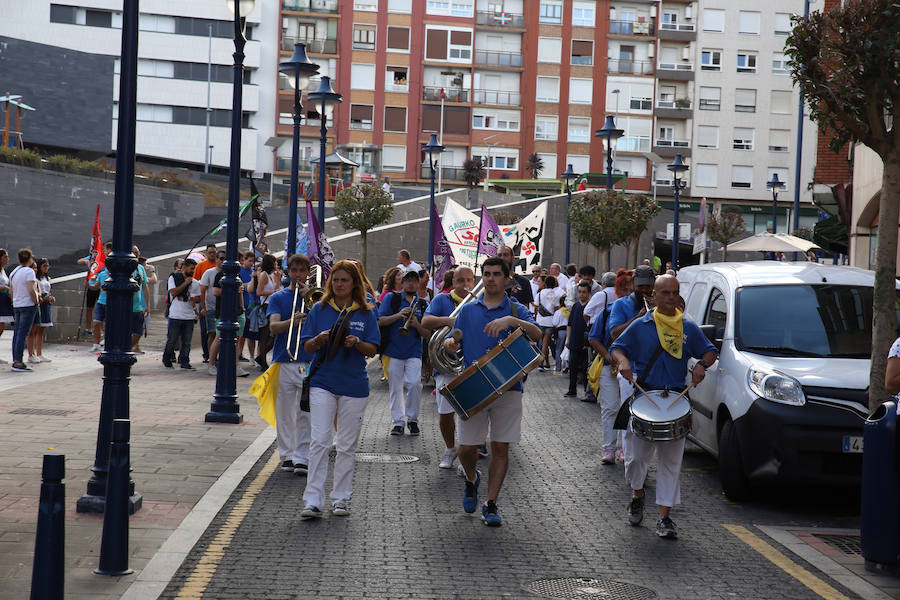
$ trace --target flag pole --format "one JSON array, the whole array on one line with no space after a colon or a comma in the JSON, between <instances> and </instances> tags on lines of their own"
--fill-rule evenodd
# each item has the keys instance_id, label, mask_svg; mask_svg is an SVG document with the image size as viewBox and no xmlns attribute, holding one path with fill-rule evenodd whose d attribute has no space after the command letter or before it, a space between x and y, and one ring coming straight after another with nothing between
<instances>
[{"instance_id":1,"label":"flag pole","mask_svg":"<svg viewBox=\"0 0 900 600\"><path fill-rule=\"evenodd\" d=\"M194 245L190 247L185 256L186 258L196 248L202 243L202 241L208 237L225 224L227 219L223 219L196 241ZM251 200L241 208L238 216L238 220L243 217L252 205L252 197Z\"/></svg>"},{"instance_id":2,"label":"flag pole","mask_svg":"<svg viewBox=\"0 0 900 600\"><path fill-rule=\"evenodd\" d=\"M486 205L482 204L482 210L480 216L478 235L477 239L476 248L475 267L474 271L476 274L478 269L479 255L479 250L481 245L481 241L482 231L484 220L484 214L485 206Z\"/></svg>"},{"instance_id":3,"label":"flag pole","mask_svg":"<svg viewBox=\"0 0 900 600\"><path fill-rule=\"evenodd\" d=\"M441 102L440 114L439 137L438 143L442 145L442 141L444 126L444 109L445 95L444 88L441 88L440 98ZM438 170L438 193L442 192L442 165Z\"/></svg>"}]
</instances>

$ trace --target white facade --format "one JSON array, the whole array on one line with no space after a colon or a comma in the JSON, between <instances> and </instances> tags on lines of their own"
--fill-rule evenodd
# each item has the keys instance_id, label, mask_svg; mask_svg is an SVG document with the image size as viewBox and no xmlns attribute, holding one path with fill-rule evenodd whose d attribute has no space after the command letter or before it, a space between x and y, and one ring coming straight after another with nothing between
<instances>
[{"instance_id":1,"label":"white facade","mask_svg":"<svg viewBox=\"0 0 900 600\"><path fill-rule=\"evenodd\" d=\"M229 32L232 18L224 0L144 0L140 3L139 72L137 92L138 112L136 151L139 156L203 165L206 157L207 62L211 62L215 71L210 88L209 103L213 125L209 129L212 166L227 168L230 160L230 117L224 111L230 111L232 102L231 66L234 49L231 37L224 37L225 27ZM0 35L61 48L118 57L121 50L121 0L0 0ZM269 83L274 80L278 53L278 4L273 0L257 0L256 8L247 19L252 38L245 46L245 69L249 71L250 83L243 86L243 112L250 115L242 132L241 168L245 170L271 172L273 165L272 151L263 144L274 133L276 92ZM111 149L116 147L116 122L119 78L117 74L110 74L110 102L113 106ZM208 21L223 34L208 36ZM174 33L186 30L188 23L194 29L189 33Z\"/></svg>"}]
</instances>

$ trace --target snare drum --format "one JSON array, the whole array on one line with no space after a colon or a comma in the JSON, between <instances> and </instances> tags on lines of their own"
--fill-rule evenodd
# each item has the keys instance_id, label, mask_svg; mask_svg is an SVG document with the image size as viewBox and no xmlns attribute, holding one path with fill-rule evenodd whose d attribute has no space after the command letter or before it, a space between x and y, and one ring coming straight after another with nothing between
<instances>
[{"instance_id":1,"label":"snare drum","mask_svg":"<svg viewBox=\"0 0 900 600\"><path fill-rule=\"evenodd\" d=\"M459 375L439 390L461 418L465 420L483 410L506 391L512 387L528 373L537 367L541 360L540 353L530 342L522 329L518 328L487 353L474 362Z\"/></svg>"},{"instance_id":2,"label":"snare drum","mask_svg":"<svg viewBox=\"0 0 900 600\"><path fill-rule=\"evenodd\" d=\"M674 405L670 406L680 392L657 390L648 390L646 396L642 393L636 391L630 406L631 422L631 431L639 437L648 441L672 441L684 438L690 433L692 426L692 411L687 394L678 399ZM650 401L647 396L651 398L655 404Z\"/></svg>"}]
</instances>

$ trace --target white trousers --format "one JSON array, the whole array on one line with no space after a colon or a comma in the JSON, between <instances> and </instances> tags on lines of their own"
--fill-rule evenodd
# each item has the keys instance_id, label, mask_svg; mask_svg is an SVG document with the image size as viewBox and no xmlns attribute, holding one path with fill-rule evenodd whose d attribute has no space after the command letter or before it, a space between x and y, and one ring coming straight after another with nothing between
<instances>
[{"instance_id":1,"label":"white trousers","mask_svg":"<svg viewBox=\"0 0 900 600\"><path fill-rule=\"evenodd\" d=\"M601 408L601 419L602 447L604 451L613 451L622 446L623 431L613 429L616 417L622 402L619 384L615 376L611 374L609 365L604 364L600 377L600 387L599 391Z\"/></svg>"},{"instance_id":2,"label":"white trousers","mask_svg":"<svg viewBox=\"0 0 900 600\"><path fill-rule=\"evenodd\" d=\"M404 425L404 415L407 422L418 422L422 389L421 376L421 368L422 362L421 358L398 359L391 356L388 373L391 418L394 426Z\"/></svg>"},{"instance_id":3,"label":"white trousers","mask_svg":"<svg viewBox=\"0 0 900 600\"><path fill-rule=\"evenodd\" d=\"M325 500L324 488L327 475L330 449L334 440L336 447L336 455L334 463L332 502L349 501L352 491L352 484L356 450L368 398L359 398L335 395L324 389L312 387L310 391L311 421L311 436L308 477L303 496L305 504L323 508ZM335 415L337 415L337 432L334 436L334 425Z\"/></svg>"},{"instance_id":4,"label":"white trousers","mask_svg":"<svg viewBox=\"0 0 900 600\"><path fill-rule=\"evenodd\" d=\"M626 402L633 394L635 390L634 385L624 378L621 374L617 374L616 378L619 389L620 398L620 402ZM622 452L627 455L627 446L629 439L626 434L626 430L618 430L618 436L621 441Z\"/></svg>"},{"instance_id":5,"label":"white trousers","mask_svg":"<svg viewBox=\"0 0 900 600\"><path fill-rule=\"evenodd\" d=\"M281 363L276 404L276 420L277 448L282 461L289 460L295 463L308 464L310 440L310 413L300 411L300 397L304 376L300 374L297 363Z\"/></svg>"},{"instance_id":6,"label":"white trousers","mask_svg":"<svg viewBox=\"0 0 900 600\"><path fill-rule=\"evenodd\" d=\"M685 438L673 441L657 442L646 441L628 430L625 434L626 445L625 456L625 479L632 490L643 489L646 478L654 452L657 454L658 460L656 483L656 502L658 506L672 507L680 503L680 485L679 478L685 444Z\"/></svg>"}]
</instances>

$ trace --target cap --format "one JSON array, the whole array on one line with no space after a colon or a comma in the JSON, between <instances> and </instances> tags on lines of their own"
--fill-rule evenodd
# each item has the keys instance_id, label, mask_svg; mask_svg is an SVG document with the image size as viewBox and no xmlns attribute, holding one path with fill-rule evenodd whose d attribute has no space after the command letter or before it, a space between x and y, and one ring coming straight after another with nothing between
<instances>
[{"instance_id":1,"label":"cap","mask_svg":"<svg viewBox=\"0 0 900 600\"><path fill-rule=\"evenodd\" d=\"M410 268L405 271L401 279L404 280L411 278L419 279L419 274L417 270L413 268Z\"/></svg>"},{"instance_id":2,"label":"cap","mask_svg":"<svg viewBox=\"0 0 900 600\"><path fill-rule=\"evenodd\" d=\"M635 286L648 285L653 285L655 280L655 273L651 267L647 265L641 265L635 268L633 280Z\"/></svg>"}]
</instances>

